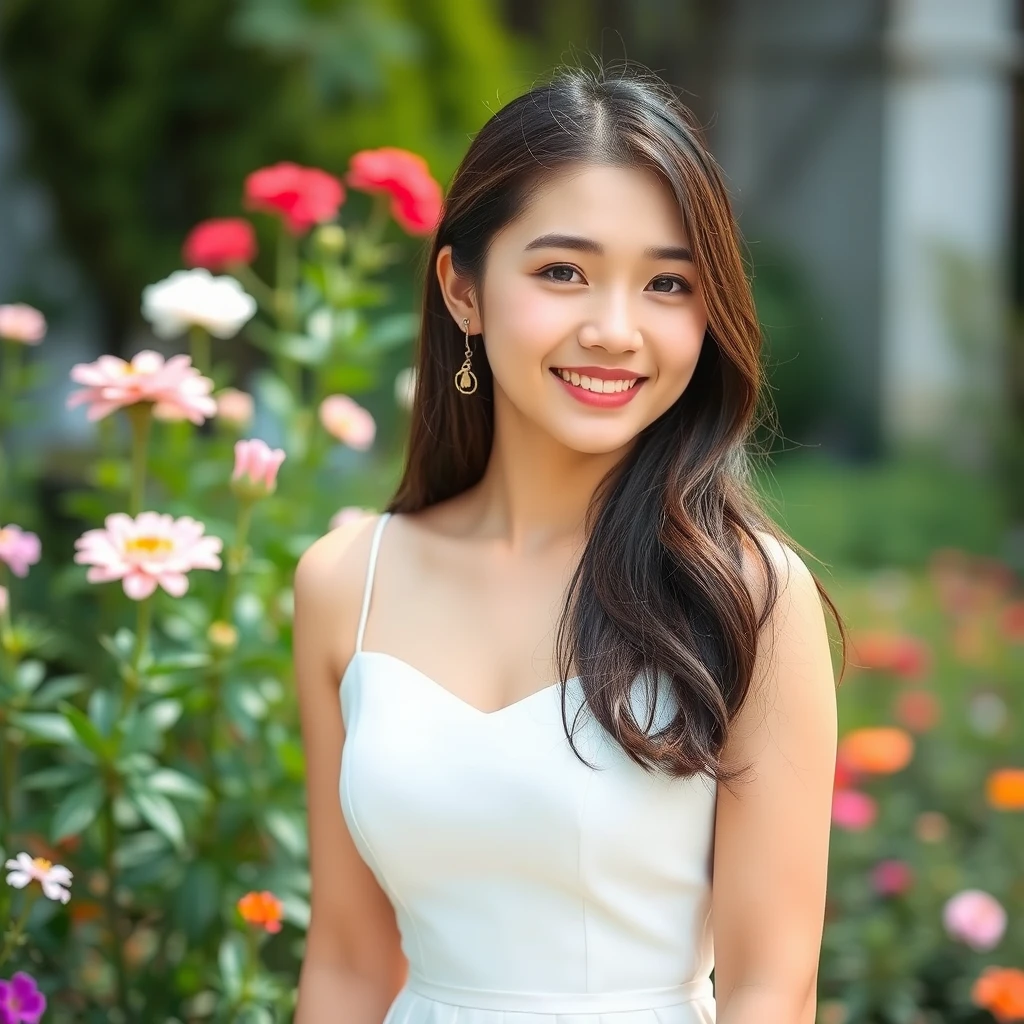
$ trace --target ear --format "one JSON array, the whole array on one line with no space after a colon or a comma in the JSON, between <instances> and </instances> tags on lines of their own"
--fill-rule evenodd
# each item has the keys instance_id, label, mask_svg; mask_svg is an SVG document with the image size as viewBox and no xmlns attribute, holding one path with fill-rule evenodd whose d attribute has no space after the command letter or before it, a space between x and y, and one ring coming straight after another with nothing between
<instances>
[{"instance_id":1,"label":"ear","mask_svg":"<svg viewBox=\"0 0 1024 1024\"><path fill-rule=\"evenodd\" d=\"M463 319L469 319L468 329L471 335L482 333L482 320L477 297L473 283L455 272L451 255L452 245L446 245L439 250L435 267L442 295L446 305L455 320L460 331L464 331Z\"/></svg>"}]
</instances>

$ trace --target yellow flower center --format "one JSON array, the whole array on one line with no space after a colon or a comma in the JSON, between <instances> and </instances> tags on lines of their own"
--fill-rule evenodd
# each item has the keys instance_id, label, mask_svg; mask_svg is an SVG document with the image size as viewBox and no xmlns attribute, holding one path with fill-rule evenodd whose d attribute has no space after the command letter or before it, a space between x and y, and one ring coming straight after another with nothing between
<instances>
[{"instance_id":1,"label":"yellow flower center","mask_svg":"<svg viewBox=\"0 0 1024 1024\"><path fill-rule=\"evenodd\" d=\"M143 553L149 555L164 554L172 551L174 546L172 542L165 537L141 536L126 541L126 551L130 553Z\"/></svg>"},{"instance_id":2,"label":"yellow flower center","mask_svg":"<svg viewBox=\"0 0 1024 1024\"><path fill-rule=\"evenodd\" d=\"M33 860L34 866L41 872L48 872L53 866L52 862L44 858L38 857Z\"/></svg>"}]
</instances>

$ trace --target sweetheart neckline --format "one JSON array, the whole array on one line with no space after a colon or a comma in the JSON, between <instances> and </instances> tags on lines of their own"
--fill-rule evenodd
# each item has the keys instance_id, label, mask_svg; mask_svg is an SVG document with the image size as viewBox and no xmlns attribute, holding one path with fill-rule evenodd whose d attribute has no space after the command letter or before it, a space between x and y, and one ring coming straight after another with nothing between
<instances>
[{"instance_id":1,"label":"sweetheart neckline","mask_svg":"<svg viewBox=\"0 0 1024 1024\"><path fill-rule=\"evenodd\" d=\"M456 694L425 672L402 658L387 652L362 649L354 652L340 679L339 686L339 696L343 693L346 682L358 658L368 656L383 658L407 669L417 677L429 683L433 689L438 690L450 700L480 718L496 718L552 690L561 685L561 681L551 682L517 700L491 711L485 711ZM570 676L566 683L570 684L580 680L580 675Z\"/></svg>"}]
</instances>

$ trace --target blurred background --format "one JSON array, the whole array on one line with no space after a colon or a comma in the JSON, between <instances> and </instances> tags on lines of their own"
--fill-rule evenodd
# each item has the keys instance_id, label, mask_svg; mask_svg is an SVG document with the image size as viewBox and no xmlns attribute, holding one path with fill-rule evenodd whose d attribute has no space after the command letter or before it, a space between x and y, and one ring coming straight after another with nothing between
<instances>
[{"instance_id":1,"label":"blurred background","mask_svg":"<svg viewBox=\"0 0 1024 1024\"><path fill-rule=\"evenodd\" d=\"M181 268L183 239L204 218L247 216L241 183L250 172L287 159L341 176L355 152L391 145L422 155L442 187L485 119L560 63L638 61L683 90L725 172L747 246L778 424L758 480L778 519L808 551L855 633L854 663L840 692L841 731L851 738L837 771L836 835L821 994L824 1023L1024 1020L1024 338L1023 4L1015 0L382 0L5 0L0 9L0 303L28 303L46 315L46 340L23 351L34 413L7 417L4 440L14 465L0 517L41 535L48 559L20 585L25 618L45 641L10 648L10 705L23 714L63 714L31 703L52 674L81 680L60 692L88 712L94 669L85 643L118 621L115 607L91 599L81 569L70 564L73 537L118 505L94 492L116 493L131 471L125 441L65 406L73 364L150 349L180 352L182 343L155 336L139 308L142 289ZM258 667L239 661L224 725L285 766L267 790L223 796L281 808L237 875L241 839L227 824L219 848L188 848L195 870L125 859L124 891L154 887L224 906L256 882L286 889L289 926L264 951L264 966L288 975L302 946L304 866L299 753L265 731L282 694L265 685L267 671L287 676L287 590L295 558L342 507L377 507L397 479L407 415L395 381L410 361L412 334L395 327L363 373L341 364L324 389L356 394L377 425L372 450L341 446L303 464L314 501L299 522L285 486L252 541L255 552L234 622L246 644L246 621L274 606L273 631L253 632ZM160 917L173 898L152 896L148 917L127 896L119 924L83 918L81 935L36 910L33 966L61 1020L113 1020L133 998L150 1020L237 1019L202 993L230 991L222 920ZM257 393L254 434L288 449L282 391L267 390L272 348L249 327L216 344L217 381ZM21 835L44 845L78 836L100 891L111 881L95 814L55 828L31 786L20 797ZM392 326L417 309L425 241L389 226L396 256L377 268ZM169 432L160 493L171 508L203 515L210 529L233 536L225 491L191 492L172 464L195 450ZM21 772L65 764L53 737L7 717ZM159 637L206 650L212 615L186 615L160 594ZM134 968L101 953L108 939L147 928L188 939L134 951ZM273 221L258 218L256 272L268 280L281 271ZM982 892L976 914L1000 926L981 937L954 919L953 897ZM177 974L150 1006L129 990L153 966ZM188 740L164 757L188 775ZM52 630L80 635L63 646L37 622L48 612ZM285 1018L287 984L265 1003ZM119 822L127 836L142 826L126 810ZM322 362L296 356L311 378ZM66 994L94 988L87 1006ZM46 847L69 864L69 847Z\"/></svg>"}]
</instances>

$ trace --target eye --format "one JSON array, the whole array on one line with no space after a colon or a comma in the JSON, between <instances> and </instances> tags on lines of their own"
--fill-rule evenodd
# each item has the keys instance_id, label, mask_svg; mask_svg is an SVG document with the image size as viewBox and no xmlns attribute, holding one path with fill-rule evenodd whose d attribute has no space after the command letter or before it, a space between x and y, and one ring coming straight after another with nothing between
<instances>
[{"instance_id":1,"label":"eye","mask_svg":"<svg viewBox=\"0 0 1024 1024\"><path fill-rule=\"evenodd\" d=\"M654 289L664 294L688 294L693 292L692 286L684 279L674 276L663 276L654 279L654 282L663 282L676 283L680 285L679 291L674 292L664 289Z\"/></svg>"},{"instance_id":2,"label":"eye","mask_svg":"<svg viewBox=\"0 0 1024 1024\"><path fill-rule=\"evenodd\" d=\"M546 279L560 283L573 283L570 276L574 273L581 273L578 269L571 265L567 264L559 264L543 269L538 274ZM569 271L570 279L551 276L555 271Z\"/></svg>"}]
</instances>

